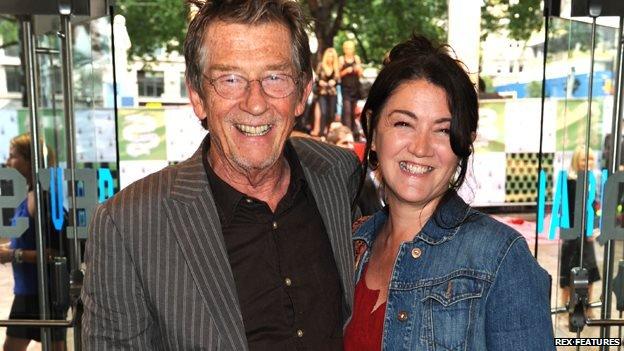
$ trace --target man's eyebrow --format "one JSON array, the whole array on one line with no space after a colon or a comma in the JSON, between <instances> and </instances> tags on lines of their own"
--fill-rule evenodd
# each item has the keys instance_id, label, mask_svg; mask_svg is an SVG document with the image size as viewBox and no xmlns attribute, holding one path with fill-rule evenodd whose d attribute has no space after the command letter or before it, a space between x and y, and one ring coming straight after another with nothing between
<instances>
[{"instance_id":1,"label":"man's eyebrow","mask_svg":"<svg viewBox=\"0 0 624 351\"><path fill-rule=\"evenodd\" d=\"M221 64L215 64L210 67L210 70L221 71L226 71L237 70L239 67L231 65Z\"/></svg>"},{"instance_id":2,"label":"man's eyebrow","mask_svg":"<svg viewBox=\"0 0 624 351\"><path fill-rule=\"evenodd\" d=\"M216 65L211 65L210 70L213 71L235 71L240 69L240 66L231 65L225 64L214 64ZM267 66L264 70L272 71L276 71L287 70L291 68L291 64L289 63L278 63L280 64L275 64Z\"/></svg>"}]
</instances>

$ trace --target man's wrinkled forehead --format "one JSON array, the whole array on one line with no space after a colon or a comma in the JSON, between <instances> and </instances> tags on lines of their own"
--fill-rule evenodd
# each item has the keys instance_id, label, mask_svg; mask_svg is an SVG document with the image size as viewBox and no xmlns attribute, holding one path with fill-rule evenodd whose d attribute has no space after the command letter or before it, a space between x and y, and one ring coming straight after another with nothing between
<instances>
[{"instance_id":1,"label":"man's wrinkled forehead","mask_svg":"<svg viewBox=\"0 0 624 351\"><path fill-rule=\"evenodd\" d=\"M279 22L266 22L255 24L236 23L223 21L217 21L210 24L205 30L202 48L202 60L206 63L203 67L205 71L233 71L243 69L251 69L257 62L253 58L268 53L271 60L264 65L263 69L267 70L284 71L295 74L295 63L291 42L291 34L288 28ZM273 27L271 31L260 31L256 29L268 26Z\"/></svg>"}]
</instances>

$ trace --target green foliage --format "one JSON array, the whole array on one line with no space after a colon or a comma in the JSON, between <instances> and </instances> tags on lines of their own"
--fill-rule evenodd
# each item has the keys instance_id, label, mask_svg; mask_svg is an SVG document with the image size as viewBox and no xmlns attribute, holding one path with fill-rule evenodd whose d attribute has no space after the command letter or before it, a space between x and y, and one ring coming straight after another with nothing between
<instances>
[{"instance_id":1,"label":"green foliage","mask_svg":"<svg viewBox=\"0 0 624 351\"><path fill-rule=\"evenodd\" d=\"M521 41L526 41L535 32L541 29L544 19L540 5L542 0L517 0L513 2L509 0L485 0L482 9L482 39L484 40L489 34L507 28L510 38Z\"/></svg>"},{"instance_id":2,"label":"green foliage","mask_svg":"<svg viewBox=\"0 0 624 351\"><path fill-rule=\"evenodd\" d=\"M156 51L163 48L168 52L176 51L181 51L186 32L188 13L188 9L184 2L179 0L118 0L118 6L117 11L126 18L126 25L132 45L128 53L130 57L137 56L146 59L151 59Z\"/></svg>"},{"instance_id":3,"label":"green foliage","mask_svg":"<svg viewBox=\"0 0 624 351\"><path fill-rule=\"evenodd\" d=\"M345 38L347 33L354 35L358 45L360 54L365 62L381 63L386 53L396 44L409 38L412 33L418 33L440 42L446 41L446 33L448 13L446 1L434 0L371 0L367 1L350 1L346 2L342 31L339 35L340 39Z\"/></svg>"},{"instance_id":4,"label":"green foliage","mask_svg":"<svg viewBox=\"0 0 624 351\"><path fill-rule=\"evenodd\" d=\"M0 40L3 45L18 42L18 25L17 21L2 17L0 20Z\"/></svg>"},{"instance_id":5,"label":"green foliage","mask_svg":"<svg viewBox=\"0 0 624 351\"><path fill-rule=\"evenodd\" d=\"M532 98L534 98L541 97L542 91L542 82L540 81L531 81L526 87L526 96Z\"/></svg>"}]
</instances>

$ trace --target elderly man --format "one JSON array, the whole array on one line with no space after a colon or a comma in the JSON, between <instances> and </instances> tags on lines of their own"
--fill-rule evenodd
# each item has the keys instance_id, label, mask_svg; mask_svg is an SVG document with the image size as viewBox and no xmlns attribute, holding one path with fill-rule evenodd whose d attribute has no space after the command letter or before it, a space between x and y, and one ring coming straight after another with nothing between
<instances>
[{"instance_id":1,"label":"elderly man","mask_svg":"<svg viewBox=\"0 0 624 351\"><path fill-rule=\"evenodd\" d=\"M197 350L342 350L342 328L351 311L353 254L350 241L351 205L357 188L357 160L351 153L307 139L288 139L297 115L301 114L312 85L309 49L301 9L296 2L283 0L231 1L193 2L200 8L189 26L184 48L187 68L186 79L193 110L210 133L192 158L142 179L122 191L96 210L86 253L87 272L82 296L85 307L82 338L85 349Z\"/></svg>"}]
</instances>

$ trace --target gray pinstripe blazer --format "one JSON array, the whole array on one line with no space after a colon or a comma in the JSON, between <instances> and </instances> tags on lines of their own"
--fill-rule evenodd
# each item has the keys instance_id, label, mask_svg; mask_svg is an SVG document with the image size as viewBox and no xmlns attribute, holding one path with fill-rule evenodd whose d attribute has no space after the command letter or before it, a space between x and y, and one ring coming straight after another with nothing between
<instances>
[{"instance_id":1,"label":"gray pinstripe blazer","mask_svg":"<svg viewBox=\"0 0 624 351\"><path fill-rule=\"evenodd\" d=\"M190 159L151 175L129 186L97 209L90 226L85 259L87 268L82 295L84 306L82 345L85 350L247 350L246 338L235 286L225 247L217 212L202 163L200 148ZM328 233L340 275L344 294L344 311L338 311L346 319L350 316L353 296L353 256L351 240L351 203L357 187L357 161L354 156L338 148L308 139L292 138L293 143Z\"/></svg>"}]
</instances>

